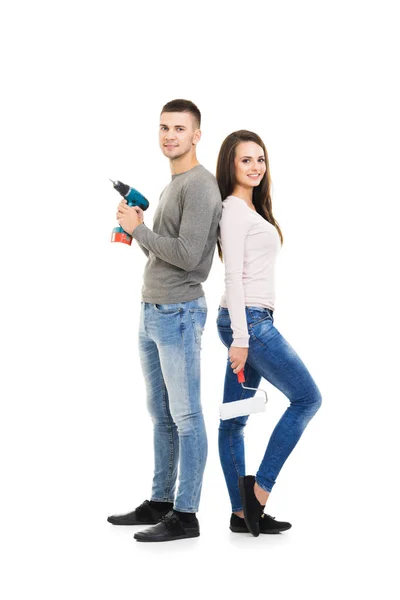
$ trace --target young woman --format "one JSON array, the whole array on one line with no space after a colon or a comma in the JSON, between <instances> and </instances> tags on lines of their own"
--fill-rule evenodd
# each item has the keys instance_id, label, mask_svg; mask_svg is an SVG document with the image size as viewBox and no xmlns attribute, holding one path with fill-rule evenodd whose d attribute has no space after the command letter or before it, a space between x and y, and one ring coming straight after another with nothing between
<instances>
[{"instance_id":1,"label":"young woman","mask_svg":"<svg viewBox=\"0 0 400 600\"><path fill-rule=\"evenodd\" d=\"M262 377L286 395L290 403L271 435L264 457L255 476L245 475L244 442L243 435L248 416L219 421L219 448L220 458L232 505L231 530L239 532L250 531L255 537L262 533L276 533L291 528L290 523L278 522L263 511L281 468L299 440L306 426L321 405L320 392L302 361L274 325L275 292L274 285L275 260L283 239L281 231L272 213L270 173L266 148L259 135L241 129L229 135L222 144L218 159L216 176L223 199L223 207L218 245L219 254L225 265L225 292L220 303L217 322L219 337L229 350L224 387L224 403L246 398L255 394L243 389L236 375L244 368L246 386L257 388Z\"/></svg>"}]
</instances>

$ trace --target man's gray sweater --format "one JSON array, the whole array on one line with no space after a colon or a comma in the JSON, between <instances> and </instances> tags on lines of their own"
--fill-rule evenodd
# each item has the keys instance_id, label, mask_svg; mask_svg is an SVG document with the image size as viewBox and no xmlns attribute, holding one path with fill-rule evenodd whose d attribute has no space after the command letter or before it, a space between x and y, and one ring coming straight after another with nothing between
<instances>
[{"instance_id":1,"label":"man's gray sweater","mask_svg":"<svg viewBox=\"0 0 400 600\"><path fill-rule=\"evenodd\" d=\"M222 205L221 197L215 177L201 165L197 165L188 171L172 176L172 180L162 193L153 219L153 232L142 223L133 231L133 236L148 257L144 273L144 281L142 289L142 301L161 304L189 301L205 295L201 284L207 279L211 267L217 240L219 221L221 217Z\"/></svg>"}]
</instances>

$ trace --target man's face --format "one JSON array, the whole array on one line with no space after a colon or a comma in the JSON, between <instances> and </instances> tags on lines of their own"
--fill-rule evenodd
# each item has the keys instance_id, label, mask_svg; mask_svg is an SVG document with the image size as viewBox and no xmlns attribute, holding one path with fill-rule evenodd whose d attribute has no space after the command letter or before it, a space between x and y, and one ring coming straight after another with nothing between
<instances>
[{"instance_id":1,"label":"man's face","mask_svg":"<svg viewBox=\"0 0 400 600\"><path fill-rule=\"evenodd\" d=\"M175 160L189 153L199 140L201 133L193 116L187 112L179 112L173 113L166 112L161 114L160 120L159 139L160 147L164 155L171 160Z\"/></svg>"}]
</instances>

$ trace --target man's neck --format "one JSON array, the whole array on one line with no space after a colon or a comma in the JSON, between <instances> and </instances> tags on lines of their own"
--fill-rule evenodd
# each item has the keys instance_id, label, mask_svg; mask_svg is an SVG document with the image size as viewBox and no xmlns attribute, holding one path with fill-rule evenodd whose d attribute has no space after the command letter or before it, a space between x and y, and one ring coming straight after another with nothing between
<instances>
[{"instance_id":1,"label":"man's neck","mask_svg":"<svg viewBox=\"0 0 400 600\"><path fill-rule=\"evenodd\" d=\"M200 164L195 154L190 156L184 156L174 161L170 160L171 175L177 175L185 172Z\"/></svg>"}]
</instances>

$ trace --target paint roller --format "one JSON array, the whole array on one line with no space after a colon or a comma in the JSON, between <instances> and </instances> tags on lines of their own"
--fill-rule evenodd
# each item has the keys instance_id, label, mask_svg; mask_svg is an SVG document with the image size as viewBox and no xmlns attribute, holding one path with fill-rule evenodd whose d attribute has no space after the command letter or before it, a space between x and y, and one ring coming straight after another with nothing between
<instances>
[{"instance_id":1,"label":"paint roller","mask_svg":"<svg viewBox=\"0 0 400 600\"><path fill-rule=\"evenodd\" d=\"M248 387L244 385L245 380L243 368L237 375L238 381L242 386L242 389L262 392L265 396L255 396L245 399L220 404L219 410L221 419L226 420L241 416L247 416L254 413L265 412L265 409L268 399L266 391L260 388L256 388Z\"/></svg>"}]
</instances>

